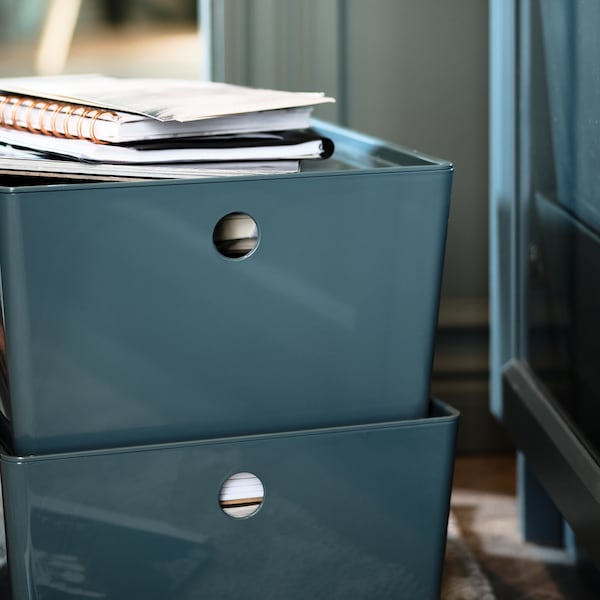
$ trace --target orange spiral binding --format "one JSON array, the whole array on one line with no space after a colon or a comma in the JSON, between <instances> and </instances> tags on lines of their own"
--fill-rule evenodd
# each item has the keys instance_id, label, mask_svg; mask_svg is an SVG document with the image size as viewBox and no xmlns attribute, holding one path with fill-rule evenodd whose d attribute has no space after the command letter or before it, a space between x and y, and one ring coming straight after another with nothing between
<instances>
[{"instance_id":1,"label":"orange spiral binding","mask_svg":"<svg viewBox=\"0 0 600 600\"><path fill-rule=\"evenodd\" d=\"M62 112L65 107L65 104L57 104L53 112L51 120L50 130L52 135L56 137L66 137L64 133L58 130L58 123L57 118Z\"/></svg>"},{"instance_id":2,"label":"orange spiral binding","mask_svg":"<svg viewBox=\"0 0 600 600\"><path fill-rule=\"evenodd\" d=\"M11 119L12 121L12 127L18 130L25 130L25 126L20 126L17 119L17 108L27 100L24 98L18 98L12 107Z\"/></svg>"},{"instance_id":3,"label":"orange spiral binding","mask_svg":"<svg viewBox=\"0 0 600 600\"><path fill-rule=\"evenodd\" d=\"M68 113L65 117L64 125L66 136L70 139L76 139L82 136L83 131L81 126L82 124L82 117L85 110L84 106L75 106ZM77 118L74 128L77 133L75 134L70 133L70 126L69 122L71 118Z\"/></svg>"},{"instance_id":4,"label":"orange spiral binding","mask_svg":"<svg viewBox=\"0 0 600 600\"><path fill-rule=\"evenodd\" d=\"M85 108L82 113L77 123L77 137L83 139L87 139L83 131L83 127L86 117L91 113L97 111L97 109L91 108Z\"/></svg>"},{"instance_id":5,"label":"orange spiral binding","mask_svg":"<svg viewBox=\"0 0 600 600\"><path fill-rule=\"evenodd\" d=\"M44 115L50 103L43 101L39 101L41 102L37 103L43 105L39 109L37 129L36 127L35 130L45 135L49 135L49 132L45 129L44 122Z\"/></svg>"},{"instance_id":6,"label":"orange spiral binding","mask_svg":"<svg viewBox=\"0 0 600 600\"><path fill-rule=\"evenodd\" d=\"M26 113L25 119L27 128L30 132L35 133L36 133L36 131L31 121L32 116L32 112L35 106L36 106L36 102L34 101L30 101L29 106Z\"/></svg>"},{"instance_id":7,"label":"orange spiral binding","mask_svg":"<svg viewBox=\"0 0 600 600\"><path fill-rule=\"evenodd\" d=\"M21 131L28 131L32 133L52 136L62 138L87 140L97 144L103 144L107 143L96 136L96 122L106 115L117 117L117 114L113 111L73 104L38 99L34 98L4 95L0 94L0 127L12 128ZM84 126L89 122L89 132L84 132ZM37 119L34 118L34 111L37 112Z\"/></svg>"}]
</instances>

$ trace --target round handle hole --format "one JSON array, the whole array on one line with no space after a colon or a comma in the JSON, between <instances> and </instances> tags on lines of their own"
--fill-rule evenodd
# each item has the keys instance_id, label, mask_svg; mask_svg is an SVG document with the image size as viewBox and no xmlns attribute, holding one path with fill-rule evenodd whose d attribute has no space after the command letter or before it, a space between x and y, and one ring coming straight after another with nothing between
<instances>
[{"instance_id":1,"label":"round handle hole","mask_svg":"<svg viewBox=\"0 0 600 600\"><path fill-rule=\"evenodd\" d=\"M216 225L213 231L213 242L218 252L227 258L236 259L243 258L253 253L257 246L259 241L258 228L256 221L248 214L240 212L232 212L221 218Z\"/></svg>"},{"instance_id":2,"label":"round handle hole","mask_svg":"<svg viewBox=\"0 0 600 600\"><path fill-rule=\"evenodd\" d=\"M260 479L254 474L247 472L240 472L230 476L221 486L219 497L220 508L228 515L234 518L246 518L255 514L261 508L264 498L264 487Z\"/></svg>"}]
</instances>

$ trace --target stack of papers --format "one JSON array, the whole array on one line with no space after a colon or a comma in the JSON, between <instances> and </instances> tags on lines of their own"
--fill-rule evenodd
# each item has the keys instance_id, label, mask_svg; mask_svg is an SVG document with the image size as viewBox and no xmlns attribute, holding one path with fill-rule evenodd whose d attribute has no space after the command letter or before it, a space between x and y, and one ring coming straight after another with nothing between
<instances>
[{"instance_id":1,"label":"stack of papers","mask_svg":"<svg viewBox=\"0 0 600 600\"><path fill-rule=\"evenodd\" d=\"M0 173L31 173L92 179L189 177L298 171L300 160L327 158L333 151L333 143L310 130L310 114L315 105L334 100L319 93L304 93L259 89L212 82L159 79L127 79L93 75L0 79Z\"/></svg>"},{"instance_id":2,"label":"stack of papers","mask_svg":"<svg viewBox=\"0 0 600 600\"><path fill-rule=\"evenodd\" d=\"M158 163L153 165L118 163L91 163L83 161L49 157L44 153L23 150L0 144L0 175L48 178L75 179L89 181L122 181L160 179L208 178L222 176L257 175L266 175L298 172L299 168L298 161L290 160L264 161L245 161L190 163Z\"/></svg>"}]
</instances>

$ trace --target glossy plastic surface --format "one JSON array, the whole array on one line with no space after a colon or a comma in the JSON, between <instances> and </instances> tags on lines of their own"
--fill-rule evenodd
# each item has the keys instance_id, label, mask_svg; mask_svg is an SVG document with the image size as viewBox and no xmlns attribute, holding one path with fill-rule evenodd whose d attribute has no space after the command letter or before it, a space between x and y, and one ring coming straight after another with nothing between
<instances>
[{"instance_id":1,"label":"glossy plastic surface","mask_svg":"<svg viewBox=\"0 0 600 600\"><path fill-rule=\"evenodd\" d=\"M0 188L0 251L9 387L5 438L17 454L31 454L255 433L423 416L426 411L449 203L452 166L340 129L323 127L338 147L332 159L307 165L301 174L150 183L60 185ZM233 212L247 213L258 223L259 245L247 258L226 259L213 246L213 229L223 216Z\"/></svg>"},{"instance_id":2,"label":"glossy plastic surface","mask_svg":"<svg viewBox=\"0 0 600 600\"><path fill-rule=\"evenodd\" d=\"M442 403L435 403L433 415L427 419L132 448L22 458L1 456L10 572L15 600L67 600L75 597L120 600L210 599L363 600L432 600L439 597L451 484L457 414ZM265 488L263 507L251 518L237 520L221 512L218 490L225 479L237 471L257 474Z\"/></svg>"}]
</instances>

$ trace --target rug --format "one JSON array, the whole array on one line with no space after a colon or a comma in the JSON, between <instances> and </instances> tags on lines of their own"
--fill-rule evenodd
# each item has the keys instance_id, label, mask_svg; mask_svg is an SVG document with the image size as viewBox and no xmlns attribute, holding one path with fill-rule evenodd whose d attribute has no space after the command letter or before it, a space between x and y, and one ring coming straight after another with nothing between
<instances>
[{"instance_id":1,"label":"rug","mask_svg":"<svg viewBox=\"0 0 600 600\"><path fill-rule=\"evenodd\" d=\"M462 537L457 520L452 512L449 519L447 540L443 575L441 600L497 600L491 584L471 550Z\"/></svg>"},{"instance_id":2,"label":"rug","mask_svg":"<svg viewBox=\"0 0 600 600\"><path fill-rule=\"evenodd\" d=\"M452 514L449 530L444 593L454 593L456 577L452 574L466 567L471 576L466 578L466 591L453 595L442 596L443 600L465 599L475 597L504 600L598 600L600 593L583 574L571 555L563 547L550 547L524 542L519 527L517 498L512 494L486 490L463 489L455 487L452 494ZM481 589L481 596L466 596L471 592L469 586ZM453 561L453 553L461 554L466 546L467 554ZM481 579L482 575L489 588ZM452 530L459 530L455 535ZM453 568L454 561L458 566Z\"/></svg>"}]
</instances>

